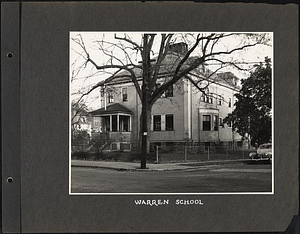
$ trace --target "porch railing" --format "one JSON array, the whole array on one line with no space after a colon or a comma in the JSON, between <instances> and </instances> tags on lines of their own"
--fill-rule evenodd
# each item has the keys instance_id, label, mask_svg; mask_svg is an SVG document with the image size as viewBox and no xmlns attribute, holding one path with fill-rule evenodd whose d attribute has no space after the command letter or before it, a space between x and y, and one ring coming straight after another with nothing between
<instances>
[{"instance_id":1,"label":"porch railing","mask_svg":"<svg viewBox=\"0 0 300 234\"><path fill-rule=\"evenodd\" d=\"M98 132L96 133L92 133L92 139L104 139L112 141L121 142L130 142L131 140L131 132Z\"/></svg>"}]
</instances>

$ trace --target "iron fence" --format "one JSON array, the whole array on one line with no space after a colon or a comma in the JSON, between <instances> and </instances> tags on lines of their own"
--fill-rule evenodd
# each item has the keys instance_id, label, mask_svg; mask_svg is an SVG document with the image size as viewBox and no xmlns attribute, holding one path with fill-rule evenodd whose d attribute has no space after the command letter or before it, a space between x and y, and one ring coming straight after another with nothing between
<instances>
[{"instance_id":1,"label":"iron fence","mask_svg":"<svg viewBox=\"0 0 300 234\"><path fill-rule=\"evenodd\" d=\"M232 147L228 146L189 146L185 145L163 146L159 146L155 145L156 161L158 163L174 162L195 161L206 161L229 160L244 159L248 158L249 150L232 150Z\"/></svg>"}]
</instances>

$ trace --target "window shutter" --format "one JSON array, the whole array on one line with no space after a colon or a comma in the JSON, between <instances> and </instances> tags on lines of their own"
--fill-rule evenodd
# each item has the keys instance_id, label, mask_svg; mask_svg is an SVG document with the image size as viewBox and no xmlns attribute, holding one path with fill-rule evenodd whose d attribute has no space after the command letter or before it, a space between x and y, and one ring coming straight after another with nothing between
<instances>
[{"instance_id":1,"label":"window shutter","mask_svg":"<svg viewBox=\"0 0 300 234\"><path fill-rule=\"evenodd\" d=\"M164 131L165 131L165 114L162 114L161 117L161 130Z\"/></svg>"},{"instance_id":2,"label":"window shutter","mask_svg":"<svg viewBox=\"0 0 300 234\"><path fill-rule=\"evenodd\" d=\"M151 131L153 131L153 114L151 117Z\"/></svg>"}]
</instances>

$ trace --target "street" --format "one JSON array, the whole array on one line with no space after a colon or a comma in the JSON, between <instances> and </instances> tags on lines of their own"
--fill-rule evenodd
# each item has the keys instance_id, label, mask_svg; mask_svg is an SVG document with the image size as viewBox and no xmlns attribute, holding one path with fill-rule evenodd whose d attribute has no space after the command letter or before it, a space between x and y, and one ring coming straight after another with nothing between
<instances>
[{"instance_id":1,"label":"street","mask_svg":"<svg viewBox=\"0 0 300 234\"><path fill-rule=\"evenodd\" d=\"M89 168L72 167L71 180L71 193L217 193L240 192L271 192L272 188L272 173L271 164L246 164L240 163L236 164L202 166L192 170L172 171L160 171L156 172L144 171L123 171Z\"/></svg>"}]
</instances>

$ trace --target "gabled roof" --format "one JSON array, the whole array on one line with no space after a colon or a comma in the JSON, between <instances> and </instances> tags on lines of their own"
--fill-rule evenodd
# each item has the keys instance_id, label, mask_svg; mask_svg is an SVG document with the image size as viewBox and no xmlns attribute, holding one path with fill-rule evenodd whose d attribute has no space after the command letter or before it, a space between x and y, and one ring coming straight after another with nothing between
<instances>
[{"instance_id":1,"label":"gabled roof","mask_svg":"<svg viewBox=\"0 0 300 234\"><path fill-rule=\"evenodd\" d=\"M133 112L124 106L118 103L114 103L114 104L109 105L106 107L106 111L104 107L90 112L88 113L91 114L93 116L113 114L119 113L132 114Z\"/></svg>"}]
</instances>

